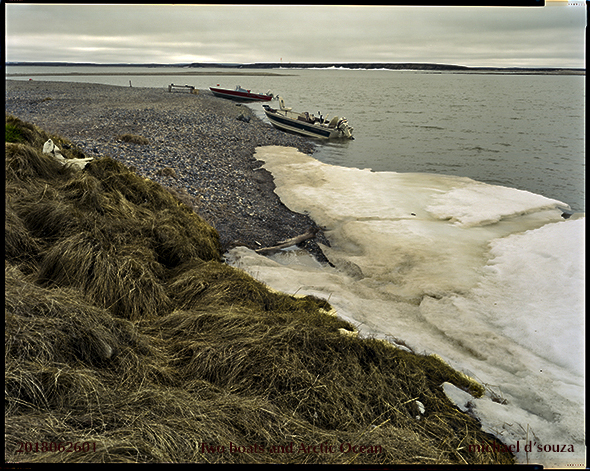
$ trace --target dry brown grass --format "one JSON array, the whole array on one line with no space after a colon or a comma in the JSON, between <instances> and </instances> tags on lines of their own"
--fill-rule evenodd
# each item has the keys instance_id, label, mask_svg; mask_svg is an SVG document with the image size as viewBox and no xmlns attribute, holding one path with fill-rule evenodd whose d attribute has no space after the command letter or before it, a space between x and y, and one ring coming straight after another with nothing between
<instances>
[{"instance_id":1,"label":"dry brown grass","mask_svg":"<svg viewBox=\"0 0 590 471\"><path fill-rule=\"evenodd\" d=\"M140 145L149 145L149 140L146 138L142 136L131 134L124 134L116 137L118 138L117 139L124 142Z\"/></svg>"},{"instance_id":2,"label":"dry brown grass","mask_svg":"<svg viewBox=\"0 0 590 471\"><path fill-rule=\"evenodd\" d=\"M353 330L351 325L328 314L329 303L313 297L297 298L269 290L244 272L221 263L217 233L187 206L159 185L143 179L108 157L94 160L83 170L56 165L40 151L47 134L23 123L26 142L6 145L5 296L5 459L10 462L102 462L454 464L512 463L510 454L467 453L468 444L494 441L473 418L457 410L445 396L440 384L447 380L479 396L483 389L432 356L414 355L377 340L340 335L339 329ZM89 452L17 452L23 443L93 443L97 448ZM342 444L373 446L380 453L354 453L338 448ZM230 452L229 445L258 446L259 453ZM301 446L332 445L334 452L302 451ZM224 447L220 453L207 452L205 445ZM421 416L416 401L425 405L426 413ZM274 446L282 447L282 453L271 453Z\"/></svg>"}]
</instances>

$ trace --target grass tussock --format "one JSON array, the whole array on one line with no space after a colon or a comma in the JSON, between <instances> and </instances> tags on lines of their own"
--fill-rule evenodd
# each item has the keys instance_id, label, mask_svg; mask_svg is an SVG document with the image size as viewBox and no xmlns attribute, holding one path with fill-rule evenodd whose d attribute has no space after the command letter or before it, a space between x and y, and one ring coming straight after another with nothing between
<instances>
[{"instance_id":1,"label":"grass tussock","mask_svg":"<svg viewBox=\"0 0 590 471\"><path fill-rule=\"evenodd\" d=\"M123 142L125 142L140 145L148 145L150 141L146 138L138 135L130 134L122 134L124 135L117 136L117 139Z\"/></svg>"},{"instance_id":2,"label":"grass tussock","mask_svg":"<svg viewBox=\"0 0 590 471\"><path fill-rule=\"evenodd\" d=\"M217 233L186 205L159 185L143 179L108 157L93 160L84 170L57 165L40 151L47 135L33 126L10 117L24 139L21 143L6 143L5 301L5 460L23 462L109 462L463 464L512 463L512 457L504 453L468 453L468 444L494 441L473 418L455 409L440 387L446 380L479 396L481 388L433 356L419 356L393 347L381 341L342 335L339 329L354 330L348 323L328 314L330 304L314 297L299 298L272 291L243 272L221 263ZM92 443L91 452L19 451L25 443L70 443ZM51 136L57 142L69 145L64 139ZM317 451L323 442L329 451Z\"/></svg>"}]
</instances>

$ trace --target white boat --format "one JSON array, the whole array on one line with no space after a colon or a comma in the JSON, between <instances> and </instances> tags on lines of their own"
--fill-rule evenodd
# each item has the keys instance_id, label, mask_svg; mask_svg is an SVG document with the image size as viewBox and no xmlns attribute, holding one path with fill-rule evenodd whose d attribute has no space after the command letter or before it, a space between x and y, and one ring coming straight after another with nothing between
<instances>
[{"instance_id":1,"label":"white boat","mask_svg":"<svg viewBox=\"0 0 590 471\"><path fill-rule=\"evenodd\" d=\"M306 136L324 139L344 138L349 139L354 139L352 135L353 129L348 123L347 119L335 116L330 119L326 116L315 117L314 115L306 112L302 113L293 112L291 108L285 107L284 101L280 96L278 98L280 109L274 109L267 105L263 105L266 116L274 127L281 130Z\"/></svg>"}]
</instances>

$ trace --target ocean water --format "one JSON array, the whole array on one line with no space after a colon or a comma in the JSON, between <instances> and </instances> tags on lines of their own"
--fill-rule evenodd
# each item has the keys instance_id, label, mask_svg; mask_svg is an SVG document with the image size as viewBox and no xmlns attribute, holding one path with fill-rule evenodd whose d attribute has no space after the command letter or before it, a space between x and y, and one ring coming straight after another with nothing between
<instances>
[{"instance_id":1,"label":"ocean water","mask_svg":"<svg viewBox=\"0 0 590 471\"><path fill-rule=\"evenodd\" d=\"M313 158L289 148L259 147L256 156L275 177L276 192L290 209L308 214L324 229L331 246L323 249L334 266L324 266L296 246L268 258L239 246L226 255L226 260L274 288L292 294L311 294L327 299L342 317L353 323L362 335L372 335L417 352L437 354L457 369L480 381L488 391L480 400L446 383L445 392L460 407L478 417L485 429L510 445L519 445L518 461L554 467L585 467L584 397L585 216L581 213L564 220L561 213L568 205L577 213L584 211L584 78L576 76L535 76L448 74L388 71L314 70L274 70L282 76L146 76L138 75L50 77L46 80L86 81L126 86L167 87L168 83L190 84L204 90L213 84L279 93L293 109L347 117L355 130L356 140L319 144ZM260 104L249 106L262 116Z\"/></svg>"},{"instance_id":2,"label":"ocean water","mask_svg":"<svg viewBox=\"0 0 590 471\"><path fill-rule=\"evenodd\" d=\"M191 85L204 90L216 85L233 89L237 84L256 92L270 91L283 97L287 105L298 111L346 117L354 128L355 140L320 144L314 157L321 161L342 166L385 171L431 173L470 177L485 182L529 191L565 202L575 211L584 211L585 133L585 76L516 75L429 73L415 71L318 69L312 70L277 69L254 71L281 74L270 76L218 75L180 75L188 71L243 74L245 69L209 69L122 67L36 67L8 66L6 74L26 74L15 79L52 80L101 83L124 86L166 88L170 83ZM104 75L47 76L27 75L40 73L81 74L99 73ZM256 114L266 120L260 104L249 104ZM162 72L179 75L141 75Z\"/></svg>"}]
</instances>

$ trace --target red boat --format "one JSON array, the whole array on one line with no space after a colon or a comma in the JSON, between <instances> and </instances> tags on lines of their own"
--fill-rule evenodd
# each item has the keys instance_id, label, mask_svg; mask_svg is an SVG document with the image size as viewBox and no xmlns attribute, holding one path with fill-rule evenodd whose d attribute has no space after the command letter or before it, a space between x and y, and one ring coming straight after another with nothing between
<instances>
[{"instance_id":1,"label":"red boat","mask_svg":"<svg viewBox=\"0 0 590 471\"><path fill-rule=\"evenodd\" d=\"M251 93L251 91L242 88L238 85L235 90L231 90L218 88L210 87L210 89L214 95L220 97L230 99L237 101L245 102L252 101L269 101L273 99L273 94L269 92L265 94L261 94Z\"/></svg>"}]
</instances>

